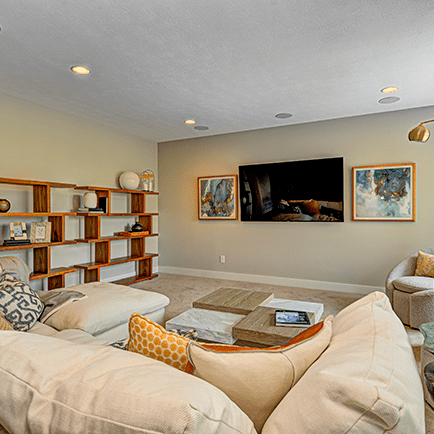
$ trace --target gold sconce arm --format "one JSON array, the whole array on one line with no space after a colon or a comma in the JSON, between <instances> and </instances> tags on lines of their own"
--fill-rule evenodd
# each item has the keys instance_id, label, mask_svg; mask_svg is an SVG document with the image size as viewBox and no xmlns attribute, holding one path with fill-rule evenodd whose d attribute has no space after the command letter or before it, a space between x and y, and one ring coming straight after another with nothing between
<instances>
[{"instance_id":1,"label":"gold sconce arm","mask_svg":"<svg viewBox=\"0 0 434 434\"><path fill-rule=\"evenodd\" d=\"M430 120L422 122L417 126L412 129L408 134L408 138L410 142L411 141L425 142L429 139L430 135L430 132L423 124L434 122L434 118L433 120Z\"/></svg>"}]
</instances>

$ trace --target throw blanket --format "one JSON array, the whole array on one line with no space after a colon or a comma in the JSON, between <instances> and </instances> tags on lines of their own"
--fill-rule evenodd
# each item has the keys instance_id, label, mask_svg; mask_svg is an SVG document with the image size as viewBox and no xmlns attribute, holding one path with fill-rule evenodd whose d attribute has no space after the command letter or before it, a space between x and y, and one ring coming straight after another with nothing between
<instances>
[{"instance_id":1,"label":"throw blanket","mask_svg":"<svg viewBox=\"0 0 434 434\"><path fill-rule=\"evenodd\" d=\"M59 310L65 306L73 302L88 297L84 294L76 291L63 290L63 291L44 292L40 291L37 292L39 296L43 302L45 307L38 321L44 322L51 316Z\"/></svg>"}]
</instances>

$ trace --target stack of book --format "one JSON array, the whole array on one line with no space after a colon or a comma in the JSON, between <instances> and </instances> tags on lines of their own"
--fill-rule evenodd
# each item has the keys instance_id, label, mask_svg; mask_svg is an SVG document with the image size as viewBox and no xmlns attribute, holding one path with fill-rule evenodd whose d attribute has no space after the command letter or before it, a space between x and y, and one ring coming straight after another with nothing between
<instances>
[{"instance_id":1,"label":"stack of book","mask_svg":"<svg viewBox=\"0 0 434 434\"><path fill-rule=\"evenodd\" d=\"M105 211L101 208L92 208L80 207L77 212L80 213L105 213Z\"/></svg>"},{"instance_id":2,"label":"stack of book","mask_svg":"<svg viewBox=\"0 0 434 434\"><path fill-rule=\"evenodd\" d=\"M14 246L23 245L27 245L31 244L31 241L27 239L25 240L5 240L3 245L6 246Z\"/></svg>"}]
</instances>

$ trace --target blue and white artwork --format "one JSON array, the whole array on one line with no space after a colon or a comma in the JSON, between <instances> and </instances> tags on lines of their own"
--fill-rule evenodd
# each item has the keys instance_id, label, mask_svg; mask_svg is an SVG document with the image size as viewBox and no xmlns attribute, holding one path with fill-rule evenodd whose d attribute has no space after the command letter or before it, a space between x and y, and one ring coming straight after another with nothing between
<instances>
[{"instance_id":1,"label":"blue and white artwork","mask_svg":"<svg viewBox=\"0 0 434 434\"><path fill-rule=\"evenodd\" d=\"M359 167L353 168L353 220L382 220L405 221L415 221L415 202L414 191L415 163L402 165Z\"/></svg>"},{"instance_id":2,"label":"blue and white artwork","mask_svg":"<svg viewBox=\"0 0 434 434\"><path fill-rule=\"evenodd\" d=\"M199 219L237 219L237 175L229 175L231 176L208 177L198 178L199 196Z\"/></svg>"}]
</instances>

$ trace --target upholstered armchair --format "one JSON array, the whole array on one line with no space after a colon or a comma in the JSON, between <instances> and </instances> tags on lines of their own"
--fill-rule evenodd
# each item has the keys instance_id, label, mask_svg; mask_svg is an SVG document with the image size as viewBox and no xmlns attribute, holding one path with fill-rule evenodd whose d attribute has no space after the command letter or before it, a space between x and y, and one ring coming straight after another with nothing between
<instances>
[{"instance_id":1,"label":"upholstered armchair","mask_svg":"<svg viewBox=\"0 0 434 434\"><path fill-rule=\"evenodd\" d=\"M415 252L397 264L390 272L386 280L386 293L390 300L395 312L404 324L417 329L421 324L434 321L434 278L418 275L414 275L417 266L418 252ZM420 251L434 256L434 246Z\"/></svg>"}]
</instances>

